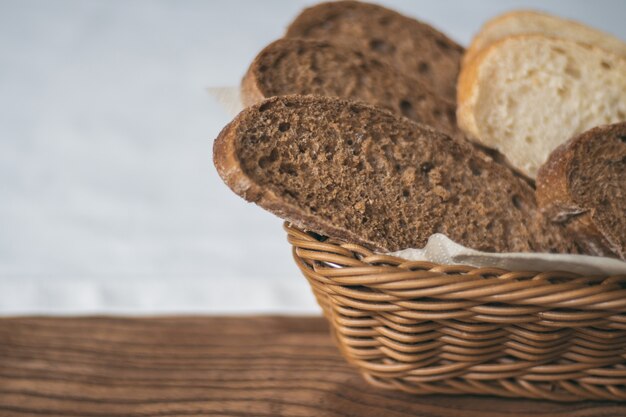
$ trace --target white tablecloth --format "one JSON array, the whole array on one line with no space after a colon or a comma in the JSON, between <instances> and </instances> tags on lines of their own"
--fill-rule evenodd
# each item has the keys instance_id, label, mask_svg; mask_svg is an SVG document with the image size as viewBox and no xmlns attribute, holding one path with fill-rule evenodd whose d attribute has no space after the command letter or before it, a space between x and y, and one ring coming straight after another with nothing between
<instances>
[{"instance_id":1,"label":"white tablecloth","mask_svg":"<svg viewBox=\"0 0 626 417\"><path fill-rule=\"evenodd\" d=\"M219 179L211 162L211 142L229 118L206 93L206 86L235 85L256 53L279 35L307 1L85 1L2 0L0 8L0 314L67 313L120 313L143 314L180 312L243 313L315 313L319 312L305 281L294 266L280 220L233 195ZM513 8L539 8L584 21L626 39L626 1L496 1L468 2L440 0L436 2L383 1L387 5L430 22L464 45L486 18Z\"/></svg>"}]
</instances>

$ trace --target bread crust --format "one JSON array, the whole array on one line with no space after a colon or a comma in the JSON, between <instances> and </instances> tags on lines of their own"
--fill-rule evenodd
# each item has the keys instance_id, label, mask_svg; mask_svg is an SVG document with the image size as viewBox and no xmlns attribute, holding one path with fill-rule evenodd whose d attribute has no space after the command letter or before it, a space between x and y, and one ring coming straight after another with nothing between
<instances>
[{"instance_id":1,"label":"bread crust","mask_svg":"<svg viewBox=\"0 0 626 417\"><path fill-rule=\"evenodd\" d=\"M552 17L551 15L531 10L512 10L504 13L491 19L482 25L479 31L473 38L462 59L462 65L465 65L471 61L483 50L499 40L487 42L487 34L492 31L493 28L503 24L522 15L531 16L547 16ZM518 34L516 35L508 35L511 36L519 36L524 34Z\"/></svg>"},{"instance_id":2,"label":"bread crust","mask_svg":"<svg viewBox=\"0 0 626 417\"><path fill-rule=\"evenodd\" d=\"M534 10L523 9L506 12L486 22L472 40L462 59L462 65L465 65L475 58L480 51L495 41L489 40L490 34L496 27L507 24L507 22L522 17L540 19L547 19L557 24L567 26L572 29L585 34L592 34L598 37L602 37L602 41L610 43L613 47L605 48L610 52L616 53L620 50L626 55L626 44L620 48L619 45L622 41L616 37L572 19L566 19L542 12ZM589 43L597 47L604 47L590 38ZM510 36L515 36L525 34L541 34L537 32L528 32Z\"/></svg>"},{"instance_id":3,"label":"bread crust","mask_svg":"<svg viewBox=\"0 0 626 417\"><path fill-rule=\"evenodd\" d=\"M266 98L264 93L261 91L257 76L261 52L253 61L243 78L241 83L240 96L244 107L248 107L260 102Z\"/></svg>"},{"instance_id":4,"label":"bread crust","mask_svg":"<svg viewBox=\"0 0 626 417\"><path fill-rule=\"evenodd\" d=\"M537 201L543 212L554 222L563 222L567 219L562 218L563 213L567 213L570 215L576 215L580 214L582 208L574 204L571 199L571 192L568 179L567 179L573 155L573 149L574 143L571 141L560 145L552 152L548 161L540 167L536 181L536 191Z\"/></svg>"},{"instance_id":5,"label":"bread crust","mask_svg":"<svg viewBox=\"0 0 626 417\"><path fill-rule=\"evenodd\" d=\"M500 44L509 40L505 39L481 50L474 59L463 65L459 74L457 85L457 122L460 129L471 139L480 142L480 134L474 114L475 105L479 91L479 85L478 81L481 65L496 48Z\"/></svg>"},{"instance_id":6,"label":"bread crust","mask_svg":"<svg viewBox=\"0 0 626 417\"><path fill-rule=\"evenodd\" d=\"M595 207L591 204L586 204L576 199L572 187L573 176L577 174L575 163L575 159L578 148L599 135L610 135L615 126L622 126L622 131L626 134L626 122L616 125L600 126L570 139L556 148L551 154L548 160L539 169L536 181L536 190L537 202L543 214L553 222L565 224L579 245L589 254L599 256L616 256L626 260L626 254L618 244L610 241L606 233L604 233L594 219Z\"/></svg>"},{"instance_id":7,"label":"bread crust","mask_svg":"<svg viewBox=\"0 0 626 417\"><path fill-rule=\"evenodd\" d=\"M511 11L495 17L483 24L478 33L473 38L465 52L462 59L462 66L468 65L482 49L489 45L485 43L485 39L486 33L490 32L492 28L499 25L513 17L517 16L518 13L523 13L523 11Z\"/></svg>"}]
</instances>

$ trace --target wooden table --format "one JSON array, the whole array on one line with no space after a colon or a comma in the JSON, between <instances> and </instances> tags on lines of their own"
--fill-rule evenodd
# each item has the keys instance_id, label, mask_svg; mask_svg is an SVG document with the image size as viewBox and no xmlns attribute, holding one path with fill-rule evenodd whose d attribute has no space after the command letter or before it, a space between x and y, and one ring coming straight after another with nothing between
<instances>
[{"instance_id":1,"label":"wooden table","mask_svg":"<svg viewBox=\"0 0 626 417\"><path fill-rule=\"evenodd\" d=\"M591 402L569 404L463 396L439 396L419 397L370 388L339 355L329 335L325 322L318 318L240 317L181 317L174 318L0 318L0 416L209 416L324 416L359 417L363 416L484 417L492 416L587 417L626 416L626 404Z\"/></svg>"}]
</instances>

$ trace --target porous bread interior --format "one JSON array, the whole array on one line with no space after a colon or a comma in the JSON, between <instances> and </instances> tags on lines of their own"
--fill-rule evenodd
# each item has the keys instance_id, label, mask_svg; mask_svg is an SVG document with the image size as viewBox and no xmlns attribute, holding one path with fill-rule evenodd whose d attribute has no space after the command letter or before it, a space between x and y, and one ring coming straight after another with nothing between
<instances>
[{"instance_id":1,"label":"porous bread interior","mask_svg":"<svg viewBox=\"0 0 626 417\"><path fill-rule=\"evenodd\" d=\"M523 36L509 38L493 45L486 53L479 65L472 106L477 131L475 135L479 141L486 145L497 149L507 156L512 165L530 177L535 178L538 169L545 161L552 150L571 137L595 126L626 120L626 60L598 49L574 42L537 36Z\"/></svg>"},{"instance_id":2,"label":"porous bread interior","mask_svg":"<svg viewBox=\"0 0 626 417\"><path fill-rule=\"evenodd\" d=\"M483 158L467 145L407 120L369 106L329 98L288 96L271 99L245 112L237 120L235 147L241 170L261 189L279 198L284 206L297 207L302 211L295 218L321 218L323 222L305 225L322 234L329 231L315 228L324 223L345 231L344 238L360 237L362 241L374 241L379 248L390 250L424 246L428 237L434 233L443 233L459 243L476 249L493 252L512 251L566 251L562 236L555 226L537 224L535 220L536 206L532 189L506 169ZM261 197L259 204L276 208L276 202L267 203Z\"/></svg>"}]
</instances>

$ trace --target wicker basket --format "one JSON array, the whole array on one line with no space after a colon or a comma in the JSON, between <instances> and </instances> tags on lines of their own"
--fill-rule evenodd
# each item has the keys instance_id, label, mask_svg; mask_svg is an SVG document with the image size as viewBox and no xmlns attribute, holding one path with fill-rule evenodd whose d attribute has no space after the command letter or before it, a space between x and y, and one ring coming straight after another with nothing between
<instances>
[{"instance_id":1,"label":"wicker basket","mask_svg":"<svg viewBox=\"0 0 626 417\"><path fill-rule=\"evenodd\" d=\"M500 269L441 265L376 254L358 245L322 238L285 224L295 261L309 282L346 359L358 368L369 382L379 387L419 394L455 394L464 393L570 401L589 399L626 401L626 276L585 276L561 272L512 272Z\"/></svg>"}]
</instances>

